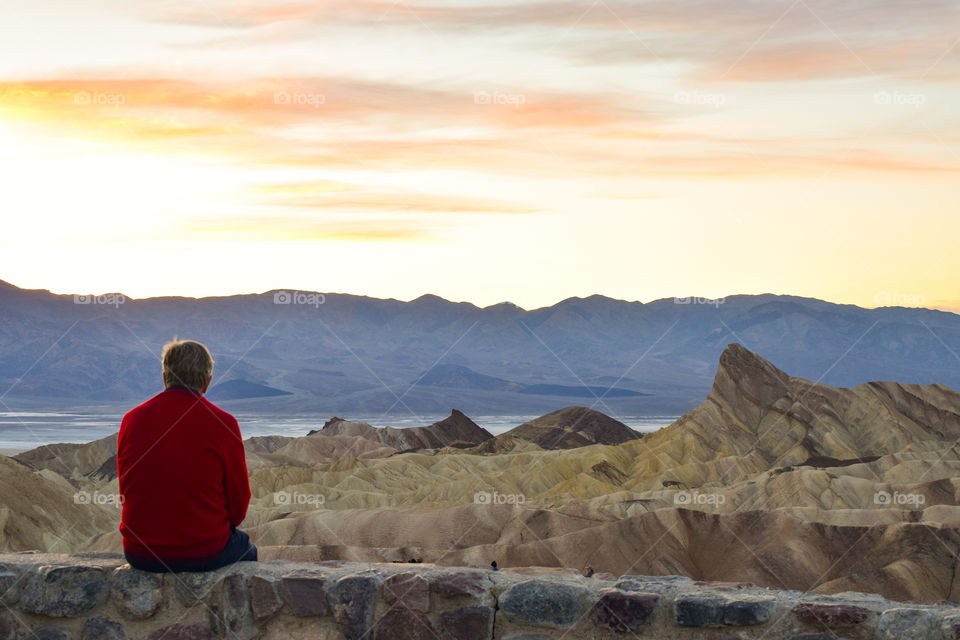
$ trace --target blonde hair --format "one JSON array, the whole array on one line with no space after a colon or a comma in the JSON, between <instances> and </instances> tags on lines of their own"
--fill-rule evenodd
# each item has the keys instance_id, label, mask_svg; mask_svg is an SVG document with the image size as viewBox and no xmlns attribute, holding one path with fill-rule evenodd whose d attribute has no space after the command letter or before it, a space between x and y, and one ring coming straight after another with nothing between
<instances>
[{"instance_id":1,"label":"blonde hair","mask_svg":"<svg viewBox=\"0 0 960 640\"><path fill-rule=\"evenodd\" d=\"M201 393L212 379L214 360L206 346L199 342L188 340L178 340L175 335L173 340L164 345L162 353L162 369L164 381L166 387L177 385L185 386Z\"/></svg>"}]
</instances>

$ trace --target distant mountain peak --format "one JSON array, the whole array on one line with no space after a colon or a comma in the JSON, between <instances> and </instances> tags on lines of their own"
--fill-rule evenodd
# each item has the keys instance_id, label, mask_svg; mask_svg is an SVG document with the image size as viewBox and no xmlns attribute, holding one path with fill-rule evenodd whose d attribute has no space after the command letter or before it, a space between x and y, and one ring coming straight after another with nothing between
<instances>
[{"instance_id":1,"label":"distant mountain peak","mask_svg":"<svg viewBox=\"0 0 960 640\"><path fill-rule=\"evenodd\" d=\"M479 373L465 366L451 363L435 364L431 369L422 374L415 382L423 385L447 388L461 388L508 391L513 390L521 390L524 386L504 379Z\"/></svg>"},{"instance_id":2,"label":"distant mountain peak","mask_svg":"<svg viewBox=\"0 0 960 640\"><path fill-rule=\"evenodd\" d=\"M433 303L439 302L442 303L451 303L451 301L437 295L430 293L426 293L410 301L413 303L434 302Z\"/></svg>"},{"instance_id":3,"label":"distant mountain peak","mask_svg":"<svg viewBox=\"0 0 960 640\"><path fill-rule=\"evenodd\" d=\"M509 301L504 301L483 308L484 311L515 311L523 313L526 311L523 308Z\"/></svg>"},{"instance_id":4,"label":"distant mountain peak","mask_svg":"<svg viewBox=\"0 0 960 640\"><path fill-rule=\"evenodd\" d=\"M277 396L292 395L290 392L247 380L241 379L233 379L213 385L207 396L212 400L231 400L253 398L261 398Z\"/></svg>"},{"instance_id":5,"label":"distant mountain peak","mask_svg":"<svg viewBox=\"0 0 960 640\"><path fill-rule=\"evenodd\" d=\"M575 296L567 298L551 306L564 306L572 304L587 303L587 304L594 303L605 304L609 303L630 304L642 304L642 303L615 298L599 294L594 294L584 297Z\"/></svg>"}]
</instances>

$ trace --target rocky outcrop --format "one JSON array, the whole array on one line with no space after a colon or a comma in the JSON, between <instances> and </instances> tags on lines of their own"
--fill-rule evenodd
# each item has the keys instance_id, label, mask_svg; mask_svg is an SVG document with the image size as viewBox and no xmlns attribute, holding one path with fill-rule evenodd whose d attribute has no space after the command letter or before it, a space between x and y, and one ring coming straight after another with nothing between
<instances>
[{"instance_id":1,"label":"rocky outcrop","mask_svg":"<svg viewBox=\"0 0 960 640\"><path fill-rule=\"evenodd\" d=\"M437 449L445 447L465 448L477 445L494 437L489 432L478 425L457 409L453 409L450 416L429 426L398 429L393 427L374 427L366 423L350 422L336 417L327 422L321 430L311 432L310 435L343 435L356 436L377 441L398 451L429 449Z\"/></svg>"},{"instance_id":2,"label":"rocky outcrop","mask_svg":"<svg viewBox=\"0 0 960 640\"><path fill-rule=\"evenodd\" d=\"M730 344L721 357L713 388L704 403L682 416L676 423L645 438L645 459L639 470L647 474L667 468L683 468L684 480L690 486L711 482L730 483L763 471L796 465L813 458L853 459L893 454L924 443L940 443L948 447L960 437L960 394L944 385L916 385L876 381L846 390L791 377L740 344Z\"/></svg>"},{"instance_id":3,"label":"rocky outcrop","mask_svg":"<svg viewBox=\"0 0 960 640\"><path fill-rule=\"evenodd\" d=\"M573 406L556 411L527 422L503 434L505 438L515 437L532 442L544 449L568 449L597 444L615 445L640 438L640 434L621 422L602 413L583 406Z\"/></svg>"},{"instance_id":4,"label":"rocky outcrop","mask_svg":"<svg viewBox=\"0 0 960 640\"><path fill-rule=\"evenodd\" d=\"M508 453L514 453L524 451L535 451L542 450L542 448L528 440L511 435L501 434L478 445L472 447L460 449L449 449L442 451L445 453L463 453L481 455L490 455Z\"/></svg>"},{"instance_id":5,"label":"rocky outcrop","mask_svg":"<svg viewBox=\"0 0 960 640\"><path fill-rule=\"evenodd\" d=\"M584 577L574 574L526 575L518 572L403 564L244 562L210 572L157 575L133 570L117 556L75 556L29 553L0 555L0 589L5 607L0 614L0 638L78 638L82 640L215 640L304 640L322 637L329 640L395 640L418 639L460 640L653 637L667 640L687 638L793 640L809 640L842 637L883 640L909 637L946 640L960 636L960 606L902 603L853 591L829 598L798 591L759 588L748 583L698 582L679 576Z\"/></svg>"},{"instance_id":6,"label":"rocky outcrop","mask_svg":"<svg viewBox=\"0 0 960 640\"><path fill-rule=\"evenodd\" d=\"M90 491L76 488L68 480L48 469L36 471L10 458L0 456L0 521L0 549L17 550L41 548L57 551L72 551L91 543L101 535L115 529L119 511L115 493Z\"/></svg>"},{"instance_id":7,"label":"rocky outcrop","mask_svg":"<svg viewBox=\"0 0 960 640\"><path fill-rule=\"evenodd\" d=\"M86 476L115 477L116 471L117 433L85 444L66 443L56 443L42 446L12 456L18 461L33 469L48 469L69 478ZM113 462L113 469L105 468L105 463Z\"/></svg>"},{"instance_id":8,"label":"rocky outcrop","mask_svg":"<svg viewBox=\"0 0 960 640\"><path fill-rule=\"evenodd\" d=\"M375 439L348 435L322 435L319 431L310 435L291 439L271 453L252 453L248 448L247 453L248 462L253 457L253 464L248 466L256 468L265 466L270 467L286 464L295 464L311 466L332 463L346 456L352 456L356 458L383 458L398 453L396 449Z\"/></svg>"}]
</instances>

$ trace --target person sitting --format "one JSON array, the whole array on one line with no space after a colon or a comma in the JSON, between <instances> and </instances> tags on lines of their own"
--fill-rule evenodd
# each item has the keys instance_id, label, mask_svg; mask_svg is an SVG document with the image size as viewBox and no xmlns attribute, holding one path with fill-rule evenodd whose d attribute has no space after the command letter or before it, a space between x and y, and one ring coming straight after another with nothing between
<instances>
[{"instance_id":1,"label":"person sitting","mask_svg":"<svg viewBox=\"0 0 960 640\"><path fill-rule=\"evenodd\" d=\"M162 351L162 373L165 390L126 413L121 422L117 447L117 470L122 507L120 529L125 557L133 568L154 572L210 570L240 561L257 561L257 550L246 533L237 528L245 518L251 495L241 433L236 419L204 397L212 379L214 361L208 349L200 342L174 339Z\"/></svg>"}]
</instances>

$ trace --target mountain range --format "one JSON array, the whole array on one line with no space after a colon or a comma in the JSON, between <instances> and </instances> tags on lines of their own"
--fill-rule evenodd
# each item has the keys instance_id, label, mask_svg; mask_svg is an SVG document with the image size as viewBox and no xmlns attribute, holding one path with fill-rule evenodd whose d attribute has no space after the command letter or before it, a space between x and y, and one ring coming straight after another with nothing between
<instances>
[{"instance_id":1,"label":"mountain range","mask_svg":"<svg viewBox=\"0 0 960 640\"><path fill-rule=\"evenodd\" d=\"M197 299L172 297L132 299L120 295L78 296L22 289L0 280L0 388L5 405L14 408L132 404L161 390L158 357L163 344L175 336L200 340L209 345L217 362L211 398L234 410L280 413L445 415L453 405L472 415L540 414L567 404L582 404L612 415L678 415L698 404L710 390L714 366L727 343L738 342L796 376L846 388L877 379L926 384L940 382L960 389L960 315L935 310L897 307L870 309L790 296L766 295L735 296L705 304L693 298L630 302L598 296L571 299L530 311L505 302L484 308L427 295L409 302L343 294L282 291Z\"/></svg>"}]
</instances>

